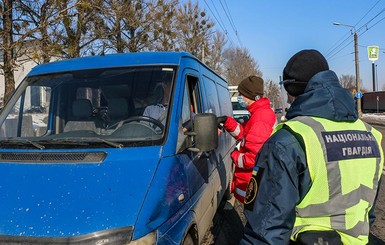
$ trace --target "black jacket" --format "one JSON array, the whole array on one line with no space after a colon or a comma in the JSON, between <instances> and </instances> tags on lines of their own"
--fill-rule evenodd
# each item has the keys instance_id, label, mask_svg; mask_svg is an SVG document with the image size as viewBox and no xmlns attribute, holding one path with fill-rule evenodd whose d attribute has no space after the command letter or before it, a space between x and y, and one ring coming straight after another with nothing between
<instances>
[{"instance_id":1,"label":"black jacket","mask_svg":"<svg viewBox=\"0 0 385 245\"><path fill-rule=\"evenodd\" d=\"M248 221L245 227L243 239L240 244L288 244L296 216L295 207L304 197L308 191L311 185L311 181L306 161L306 157L303 148L302 138L284 127L273 135L263 146L256 159L256 164L262 172L262 176L258 185L258 192L255 201L248 205L245 205L245 215ZM340 86L337 76L333 71L325 71L317 74L311 78L304 93L296 98L285 116L289 120L297 116L312 116L324 118L336 121L354 122L358 117L354 99L348 91Z\"/></svg>"}]
</instances>

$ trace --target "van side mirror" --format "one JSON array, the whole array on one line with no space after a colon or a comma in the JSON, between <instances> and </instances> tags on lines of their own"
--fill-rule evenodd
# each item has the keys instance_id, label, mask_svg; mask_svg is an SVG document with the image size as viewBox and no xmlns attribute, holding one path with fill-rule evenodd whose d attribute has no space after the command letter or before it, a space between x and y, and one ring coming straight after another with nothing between
<instances>
[{"instance_id":1,"label":"van side mirror","mask_svg":"<svg viewBox=\"0 0 385 245\"><path fill-rule=\"evenodd\" d=\"M218 146L217 118L215 114L211 113L199 113L201 114L196 114L194 118L193 131L185 134L194 137L194 142L195 142L193 147L189 147L188 150L196 152L207 152L216 149Z\"/></svg>"}]
</instances>

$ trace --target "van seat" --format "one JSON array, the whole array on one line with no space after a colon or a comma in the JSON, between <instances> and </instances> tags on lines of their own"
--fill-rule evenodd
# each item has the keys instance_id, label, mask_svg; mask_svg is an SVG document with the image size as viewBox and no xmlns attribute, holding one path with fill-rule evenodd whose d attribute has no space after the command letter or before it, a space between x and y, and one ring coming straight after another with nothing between
<instances>
[{"instance_id":1,"label":"van seat","mask_svg":"<svg viewBox=\"0 0 385 245\"><path fill-rule=\"evenodd\" d=\"M64 128L64 132L79 130L91 130L96 132L96 126L95 122L92 117L92 106L91 102L87 99L78 99L73 101L72 106L72 111L71 120L69 120L66 124Z\"/></svg>"},{"instance_id":2,"label":"van seat","mask_svg":"<svg viewBox=\"0 0 385 245\"><path fill-rule=\"evenodd\" d=\"M130 116L132 116L135 112L135 108L132 100L127 100L126 98L122 97L118 97L116 98L112 98L108 100L108 113L109 117L113 123L126 119Z\"/></svg>"}]
</instances>

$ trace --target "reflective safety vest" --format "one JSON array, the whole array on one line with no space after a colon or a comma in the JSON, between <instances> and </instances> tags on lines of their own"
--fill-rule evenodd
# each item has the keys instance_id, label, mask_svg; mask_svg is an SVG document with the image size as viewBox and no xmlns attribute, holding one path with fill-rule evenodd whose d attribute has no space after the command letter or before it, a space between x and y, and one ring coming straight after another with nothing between
<instances>
[{"instance_id":1,"label":"reflective safety vest","mask_svg":"<svg viewBox=\"0 0 385 245\"><path fill-rule=\"evenodd\" d=\"M381 146L382 134L361 120L354 122L336 122L321 118L300 116L288 121L277 126L276 131L285 124L293 131L302 136L304 143L308 169L311 177L312 186L301 202L296 207L296 218L291 238L295 241L299 233L307 231L313 231L334 230L340 234L343 244L367 244L369 232L369 212L373 205L382 171L384 162L384 156Z\"/></svg>"}]
</instances>

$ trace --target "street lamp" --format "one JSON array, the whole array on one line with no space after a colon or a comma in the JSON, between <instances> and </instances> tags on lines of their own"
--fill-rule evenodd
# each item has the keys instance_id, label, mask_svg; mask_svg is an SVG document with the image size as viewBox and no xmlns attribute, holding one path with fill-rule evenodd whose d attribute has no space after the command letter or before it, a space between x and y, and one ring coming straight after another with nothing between
<instances>
[{"instance_id":1,"label":"street lamp","mask_svg":"<svg viewBox=\"0 0 385 245\"><path fill-rule=\"evenodd\" d=\"M355 62L356 82L356 91L357 105L357 109L359 118L363 117L362 116L361 105L361 99L362 95L360 90L360 80L359 65L358 46L358 38L356 30L354 26L344 24L337 22L333 22L333 25L351 27L354 32L354 42L355 58Z\"/></svg>"}]
</instances>

